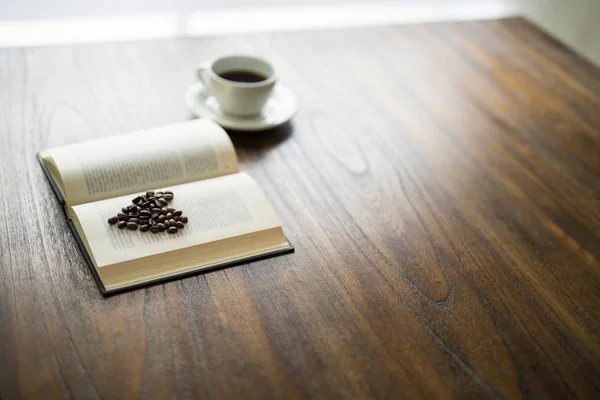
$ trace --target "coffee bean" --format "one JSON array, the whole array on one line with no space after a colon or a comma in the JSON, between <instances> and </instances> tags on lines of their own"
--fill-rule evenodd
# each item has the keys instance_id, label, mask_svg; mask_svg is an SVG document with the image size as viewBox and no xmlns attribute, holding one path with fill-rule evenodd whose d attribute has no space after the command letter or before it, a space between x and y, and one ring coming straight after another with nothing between
<instances>
[{"instance_id":1,"label":"coffee bean","mask_svg":"<svg viewBox=\"0 0 600 400\"><path fill-rule=\"evenodd\" d=\"M175 197L172 191L157 191L149 190L144 193L137 196L132 199L132 204L121 208L122 212L112 217L108 218L108 223L112 225L117 224L117 227L121 229L139 230L143 232L151 231L153 233L161 232L168 229L170 233L177 232L177 229L182 229L184 225L188 221L187 217L183 217L183 212L172 207L167 207L169 201Z\"/></svg>"}]
</instances>

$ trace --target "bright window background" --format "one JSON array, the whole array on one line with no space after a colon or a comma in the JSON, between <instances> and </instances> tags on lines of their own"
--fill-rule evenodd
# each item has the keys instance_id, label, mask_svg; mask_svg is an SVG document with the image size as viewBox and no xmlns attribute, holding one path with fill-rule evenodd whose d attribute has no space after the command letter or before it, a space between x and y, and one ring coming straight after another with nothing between
<instances>
[{"instance_id":1,"label":"bright window background","mask_svg":"<svg viewBox=\"0 0 600 400\"><path fill-rule=\"evenodd\" d=\"M158 37L189 36L258 30L309 29L311 20L315 27L331 27L457 19L491 18L517 14L523 14L595 62L600 63L600 0L225 0L0 0L0 47L95 41L140 39Z\"/></svg>"},{"instance_id":2,"label":"bright window background","mask_svg":"<svg viewBox=\"0 0 600 400\"><path fill-rule=\"evenodd\" d=\"M367 4L377 2L366 0L176 0L172 1L166 0L73 0L60 0L56 1L44 0L2 0L0 4L0 20L12 20L90 16L100 16L139 13L175 12L186 12L204 10L261 7L275 7L319 5ZM410 0L394 0L386 3L410 2Z\"/></svg>"}]
</instances>

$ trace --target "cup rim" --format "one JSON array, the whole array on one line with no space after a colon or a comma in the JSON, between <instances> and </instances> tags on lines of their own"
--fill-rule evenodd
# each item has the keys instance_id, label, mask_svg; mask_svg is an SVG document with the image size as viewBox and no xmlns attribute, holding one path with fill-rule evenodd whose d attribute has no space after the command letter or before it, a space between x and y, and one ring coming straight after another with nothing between
<instances>
[{"instance_id":1,"label":"cup rim","mask_svg":"<svg viewBox=\"0 0 600 400\"><path fill-rule=\"evenodd\" d=\"M240 87L247 87L249 88L266 86L276 81L277 75L272 63L268 59L261 57L245 54L231 54L219 57L218 57L210 61L210 66L208 69L210 73L212 78L225 84ZM226 79L221 77L213 70L214 64L218 61L229 58L236 58L234 57L251 59L258 60L267 64L273 71L270 77L264 80L256 82L239 82Z\"/></svg>"}]
</instances>

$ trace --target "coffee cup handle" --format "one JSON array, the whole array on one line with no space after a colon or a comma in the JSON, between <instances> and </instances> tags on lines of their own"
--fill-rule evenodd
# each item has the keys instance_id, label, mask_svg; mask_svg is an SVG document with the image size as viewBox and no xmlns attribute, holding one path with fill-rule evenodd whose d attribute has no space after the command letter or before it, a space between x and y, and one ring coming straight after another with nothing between
<instances>
[{"instance_id":1,"label":"coffee cup handle","mask_svg":"<svg viewBox=\"0 0 600 400\"><path fill-rule=\"evenodd\" d=\"M206 73L210 66L210 62L205 62L199 65L198 65L196 69L196 73L197 79L201 82L206 85L207 82L206 77Z\"/></svg>"}]
</instances>

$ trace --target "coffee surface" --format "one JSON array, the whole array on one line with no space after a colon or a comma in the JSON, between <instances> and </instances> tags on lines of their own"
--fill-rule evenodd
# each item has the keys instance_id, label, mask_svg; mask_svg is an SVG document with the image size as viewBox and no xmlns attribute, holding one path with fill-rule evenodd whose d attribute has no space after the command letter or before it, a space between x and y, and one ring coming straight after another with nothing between
<instances>
[{"instance_id":1,"label":"coffee surface","mask_svg":"<svg viewBox=\"0 0 600 400\"><path fill-rule=\"evenodd\" d=\"M267 77L258 73L253 71L243 70L229 70L218 74L221 78L232 81L236 82L251 83L259 82L267 79Z\"/></svg>"}]
</instances>

